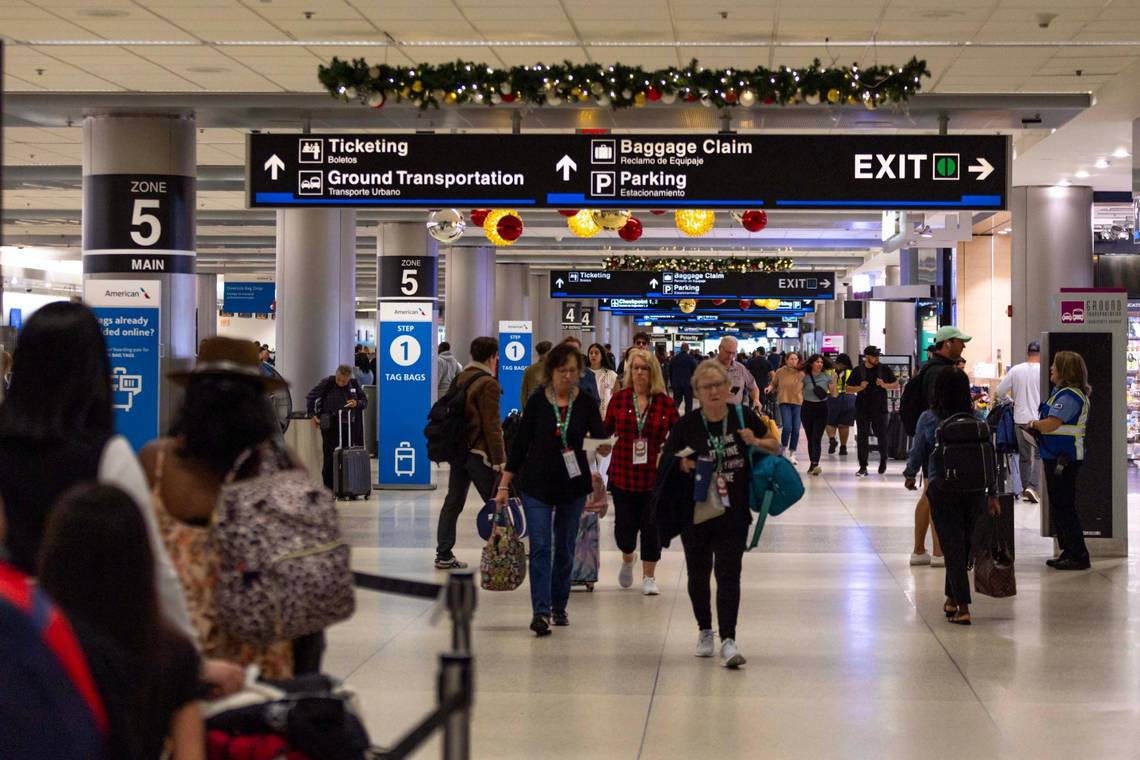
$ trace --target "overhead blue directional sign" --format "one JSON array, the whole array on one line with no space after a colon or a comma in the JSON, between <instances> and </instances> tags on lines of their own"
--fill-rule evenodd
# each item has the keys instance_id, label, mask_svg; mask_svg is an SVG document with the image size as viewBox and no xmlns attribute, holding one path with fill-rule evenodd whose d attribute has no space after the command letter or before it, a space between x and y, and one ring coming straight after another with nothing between
<instances>
[{"instance_id":1,"label":"overhead blue directional sign","mask_svg":"<svg viewBox=\"0 0 1140 760\"><path fill-rule=\"evenodd\" d=\"M247 203L252 207L328 206L359 207L411 207L470 206L550 208L653 208L1006 209L1010 182L1010 137L990 135L663 135L659 134L587 135L394 134L320 135L250 134L247 140Z\"/></svg>"}]
</instances>

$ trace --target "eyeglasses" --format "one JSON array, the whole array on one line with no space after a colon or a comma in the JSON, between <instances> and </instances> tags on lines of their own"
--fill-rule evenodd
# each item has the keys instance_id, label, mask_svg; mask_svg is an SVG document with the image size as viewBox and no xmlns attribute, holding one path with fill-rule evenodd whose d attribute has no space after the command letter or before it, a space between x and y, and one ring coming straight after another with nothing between
<instances>
[{"instance_id":1,"label":"eyeglasses","mask_svg":"<svg viewBox=\"0 0 1140 760\"><path fill-rule=\"evenodd\" d=\"M644 348L648 346L648 344L646 341L638 340L639 341L635 341L634 346L640 348Z\"/></svg>"},{"instance_id":2,"label":"eyeglasses","mask_svg":"<svg viewBox=\"0 0 1140 760\"><path fill-rule=\"evenodd\" d=\"M565 367L561 367L554 370L555 373L565 376L568 376L572 374L576 374L580 371L577 366L569 366Z\"/></svg>"},{"instance_id":3,"label":"eyeglasses","mask_svg":"<svg viewBox=\"0 0 1140 760\"><path fill-rule=\"evenodd\" d=\"M721 390L728 386L726 381L718 381L711 383L706 383L698 386L698 390L709 392Z\"/></svg>"}]
</instances>

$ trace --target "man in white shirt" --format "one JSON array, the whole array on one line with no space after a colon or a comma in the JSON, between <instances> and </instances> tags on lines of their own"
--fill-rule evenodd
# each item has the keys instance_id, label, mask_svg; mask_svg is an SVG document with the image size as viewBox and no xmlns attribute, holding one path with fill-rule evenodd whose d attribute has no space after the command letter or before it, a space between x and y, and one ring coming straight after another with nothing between
<instances>
[{"instance_id":1,"label":"man in white shirt","mask_svg":"<svg viewBox=\"0 0 1140 760\"><path fill-rule=\"evenodd\" d=\"M1040 361L1040 344L1035 341L1027 345L1027 361L1011 367L997 388L996 394L997 400L1011 395L1014 403L1014 421L1018 428L1029 422L1038 418L1038 412L1041 400L1040 395L1041 372ZM1038 449L1030 444L1026 436L1019 436L1019 465L1021 481L1023 488L1022 496L1035 504L1039 501L1039 479L1037 463L1039 459Z\"/></svg>"},{"instance_id":2,"label":"man in white shirt","mask_svg":"<svg viewBox=\"0 0 1140 760\"><path fill-rule=\"evenodd\" d=\"M753 409L760 409L760 393L755 379L745 366L736 360L738 349L738 340L731 336L724 336L719 344L717 358L725 368L730 380L729 404L739 405L743 403L746 392L750 398Z\"/></svg>"}]
</instances>

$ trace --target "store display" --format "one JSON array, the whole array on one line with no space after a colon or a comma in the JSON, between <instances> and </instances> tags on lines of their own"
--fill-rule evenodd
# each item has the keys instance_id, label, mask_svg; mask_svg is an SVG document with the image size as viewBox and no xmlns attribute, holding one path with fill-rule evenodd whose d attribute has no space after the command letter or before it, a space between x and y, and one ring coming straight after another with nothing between
<instances>
[{"instance_id":1,"label":"store display","mask_svg":"<svg viewBox=\"0 0 1140 760\"><path fill-rule=\"evenodd\" d=\"M1128 338L1126 350L1126 379L1125 386L1127 417L1127 454L1129 462L1134 462L1140 459L1140 301L1130 300L1128 304Z\"/></svg>"}]
</instances>

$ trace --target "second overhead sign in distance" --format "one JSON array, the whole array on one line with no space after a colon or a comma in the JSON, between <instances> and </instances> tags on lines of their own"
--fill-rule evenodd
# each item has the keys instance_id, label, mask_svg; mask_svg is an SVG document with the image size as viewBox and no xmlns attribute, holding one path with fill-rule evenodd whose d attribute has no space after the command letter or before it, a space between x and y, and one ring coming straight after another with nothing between
<instances>
[{"instance_id":1,"label":"second overhead sign in distance","mask_svg":"<svg viewBox=\"0 0 1140 760\"><path fill-rule=\"evenodd\" d=\"M550 294L552 298L610 298L731 299L758 299L763 298L834 300L836 278L834 272L804 272L790 271L777 273L614 271L553 270L550 274Z\"/></svg>"},{"instance_id":2,"label":"second overhead sign in distance","mask_svg":"<svg viewBox=\"0 0 1140 760\"><path fill-rule=\"evenodd\" d=\"M738 135L414 134L309 135L260 133L247 136L247 203L252 207L331 206L358 207L424 207L457 206L531 208L631 208L1006 209L1009 192L1010 137L989 135Z\"/></svg>"}]
</instances>

